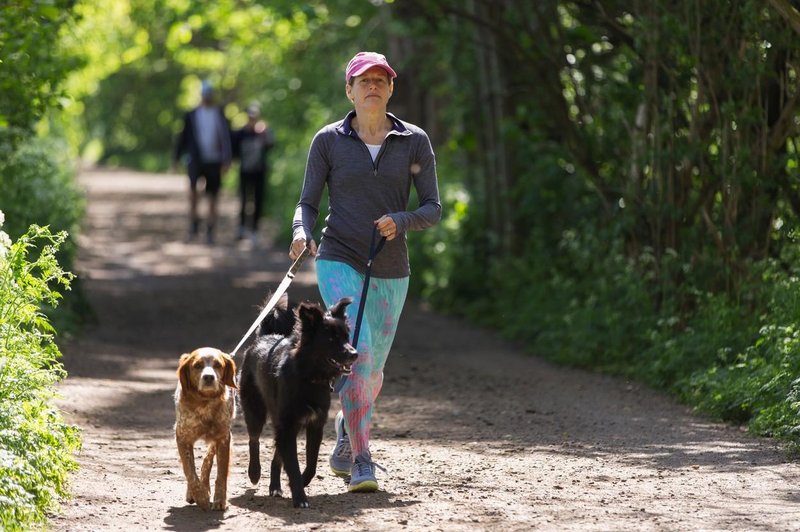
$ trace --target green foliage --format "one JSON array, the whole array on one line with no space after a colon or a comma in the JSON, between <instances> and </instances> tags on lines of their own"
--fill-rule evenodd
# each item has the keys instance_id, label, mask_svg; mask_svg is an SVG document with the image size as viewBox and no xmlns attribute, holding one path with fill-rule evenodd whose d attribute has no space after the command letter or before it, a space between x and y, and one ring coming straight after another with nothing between
<instances>
[{"instance_id":1,"label":"green foliage","mask_svg":"<svg viewBox=\"0 0 800 532\"><path fill-rule=\"evenodd\" d=\"M46 132L49 123L41 120L49 111L60 108L65 99L62 82L69 71L78 65L74 54L58 45L74 21L74 0L24 0L0 7L0 127L0 208L7 217L5 229L14 239L26 232L31 224L47 225L55 232L66 231L74 235L83 212L83 200L74 183L74 170L67 145L52 138L43 138L35 131ZM71 266L76 249L74 241L68 239L59 249L59 260L67 269ZM59 312L60 317L74 319L70 312Z\"/></svg>"},{"instance_id":2,"label":"green foliage","mask_svg":"<svg viewBox=\"0 0 800 532\"><path fill-rule=\"evenodd\" d=\"M647 343L641 353L631 360L633 374L640 380L654 387L672 390L691 403L695 402L685 390L685 381L696 372L704 371L726 361L729 353L738 351L752 339L754 326L745 306L732 304L726 294L696 294L696 308L687 316L676 309L660 313L656 322L647 331Z\"/></svg>"},{"instance_id":3,"label":"green foliage","mask_svg":"<svg viewBox=\"0 0 800 532\"><path fill-rule=\"evenodd\" d=\"M65 232L69 235L76 235L85 210L85 198L75 182L75 169L67 154L68 150L63 142L50 138L31 137L5 157L0 157L0 208L6 215L6 231L13 239L23 235L31 224L47 225L54 233ZM56 309L46 309L63 333L78 329L90 311L81 290L72 290L65 302ZM58 248L58 261L66 268L72 268L77 250L77 244L73 238L68 237ZM5 147L0 143L0 152Z\"/></svg>"},{"instance_id":4,"label":"green foliage","mask_svg":"<svg viewBox=\"0 0 800 532\"><path fill-rule=\"evenodd\" d=\"M25 233L31 224L48 225L55 232L65 231L74 235L84 212L84 198L75 181L75 170L72 162L67 155L68 151L64 143L56 140L32 137L23 145L0 158L0 208L6 215L5 231L14 239ZM68 239L59 249L63 253L68 251L70 259L75 250L75 243Z\"/></svg>"},{"instance_id":5,"label":"green foliage","mask_svg":"<svg viewBox=\"0 0 800 532\"><path fill-rule=\"evenodd\" d=\"M274 194L267 199L276 216L285 215L290 196L295 196L302 176L306 147L317 128L343 115L347 107L341 71L359 42L375 41L368 33L376 23L380 10L368 2L318 1L299 4L293 2L227 1L208 3L144 0L123 0L110 5L101 0L86 0L77 7L81 20L67 43L87 59L85 67L73 73L68 84L76 101L67 107L69 136L86 159L110 165L124 165L150 170L165 170L169 165L173 140L181 126L183 113L199 103L201 79L210 79L217 89L217 97L235 128L246 122L244 110L251 101L259 102L278 139L271 157L274 162L273 183ZM330 60L330 50L338 50L335 61Z\"/></svg>"},{"instance_id":6,"label":"green foliage","mask_svg":"<svg viewBox=\"0 0 800 532\"><path fill-rule=\"evenodd\" d=\"M72 60L55 52L60 36L60 29L71 20L71 9L75 0L21 0L0 6L0 106L0 132L3 138L0 142L17 142L30 133L35 122L44 115L47 110L57 105L57 100L62 94L58 84L75 64Z\"/></svg>"},{"instance_id":7,"label":"green foliage","mask_svg":"<svg viewBox=\"0 0 800 532\"><path fill-rule=\"evenodd\" d=\"M760 286L766 302L758 307L762 311L751 320L745 334L737 333L728 323L724 327L734 340L717 352L715 358L680 382L683 396L702 410L724 420L745 425L755 434L777 437L789 441L794 449L800 448L800 335L797 327L797 317L800 310L800 280L793 274L789 274L775 262L763 264L762 279L770 282Z\"/></svg>"},{"instance_id":8,"label":"green foliage","mask_svg":"<svg viewBox=\"0 0 800 532\"><path fill-rule=\"evenodd\" d=\"M56 288L69 289L73 275L62 270L56 258L56 252L66 239L66 232L53 233L47 228L34 225L13 244L6 233L0 231L0 403L4 406L0 411L0 524L4 530L29 530L34 524L44 524L47 513L56 509L59 498L67 495L68 472L78 467L72 455L81 445L77 429L64 423L59 412L52 404L54 396L53 385L66 375L57 360L61 355L53 340L55 332L41 309L43 304L56 305L62 296ZM34 260L30 253L35 250L39 254Z\"/></svg>"},{"instance_id":9,"label":"green foliage","mask_svg":"<svg viewBox=\"0 0 800 532\"><path fill-rule=\"evenodd\" d=\"M57 360L60 354L54 342L55 331L44 311L55 308L61 299L60 289L70 289L72 275L62 270L61 264L72 264L76 244L67 238L67 230L74 231L82 215L83 201L74 184L74 173L64 144L38 138L33 129L47 111L60 106L63 95L60 83L75 63L58 45L62 29L70 25L74 2L61 0L38 1L25 0L0 8L0 191L0 227L8 215L8 222L0 233L0 405L0 528L10 531L31 529L45 524L47 513L57 509L58 498L67 496L68 473L78 467L72 455L80 443L77 429L64 423L54 404L54 384L66 375ZM69 311L58 315L72 317Z\"/></svg>"},{"instance_id":10,"label":"green foliage","mask_svg":"<svg viewBox=\"0 0 800 532\"><path fill-rule=\"evenodd\" d=\"M647 312L652 306L646 286L634 262L626 258L619 248L609 247L604 240L588 231L569 230L562 235L558 257L546 257L547 250L536 237L528 241L519 257L494 261L484 278L469 281L480 290L486 291L491 297L463 301L462 311L469 317L498 330L510 338L520 341L536 352L561 363L622 374L631 374L631 363L647 344L646 332L656 320L655 312Z\"/></svg>"}]
</instances>

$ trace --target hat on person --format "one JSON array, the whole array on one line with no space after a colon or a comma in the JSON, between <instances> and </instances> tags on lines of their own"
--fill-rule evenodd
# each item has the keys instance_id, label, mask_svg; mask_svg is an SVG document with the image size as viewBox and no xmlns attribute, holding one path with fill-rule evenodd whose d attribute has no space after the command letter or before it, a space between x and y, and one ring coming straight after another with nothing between
<instances>
[{"instance_id":1,"label":"hat on person","mask_svg":"<svg viewBox=\"0 0 800 532\"><path fill-rule=\"evenodd\" d=\"M246 110L248 116L252 118L255 118L260 116L261 112L261 108L259 104L257 103L252 103L250 104L249 104Z\"/></svg>"},{"instance_id":2,"label":"hat on person","mask_svg":"<svg viewBox=\"0 0 800 532\"><path fill-rule=\"evenodd\" d=\"M201 84L201 97L206 98L213 96L213 86L209 80L203 80Z\"/></svg>"},{"instance_id":3,"label":"hat on person","mask_svg":"<svg viewBox=\"0 0 800 532\"><path fill-rule=\"evenodd\" d=\"M382 68L388 73L391 78L396 78L397 74L389 64L384 55L374 52L359 52L351 59L346 68L345 73L345 80L348 81L353 77L361 75L369 69L373 67L378 67Z\"/></svg>"}]
</instances>

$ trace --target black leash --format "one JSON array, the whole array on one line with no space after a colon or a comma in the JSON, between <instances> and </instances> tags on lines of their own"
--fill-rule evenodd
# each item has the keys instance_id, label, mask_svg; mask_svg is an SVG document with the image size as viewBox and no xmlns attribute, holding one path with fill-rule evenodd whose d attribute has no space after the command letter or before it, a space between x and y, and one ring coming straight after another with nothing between
<instances>
[{"instance_id":1,"label":"black leash","mask_svg":"<svg viewBox=\"0 0 800 532\"><path fill-rule=\"evenodd\" d=\"M370 244L370 249L358 310L351 344L353 348L357 348L360 331L369 285L373 260L383 248L387 238L383 236L376 246L375 242L378 231L377 226L374 226ZM334 386L334 390L337 394L346 382L346 375L342 375Z\"/></svg>"}]
</instances>

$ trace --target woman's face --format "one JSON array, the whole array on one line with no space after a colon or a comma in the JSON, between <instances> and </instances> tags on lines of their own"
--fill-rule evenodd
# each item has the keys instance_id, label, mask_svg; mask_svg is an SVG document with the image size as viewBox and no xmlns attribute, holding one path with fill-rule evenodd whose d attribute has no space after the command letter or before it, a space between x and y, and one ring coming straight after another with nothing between
<instances>
[{"instance_id":1,"label":"woman's face","mask_svg":"<svg viewBox=\"0 0 800 532\"><path fill-rule=\"evenodd\" d=\"M355 77L352 84L346 84L346 92L347 96L354 104L357 109L367 109L372 108L385 109L392 94L393 90L393 84L387 72L382 67L372 67L361 75Z\"/></svg>"}]
</instances>

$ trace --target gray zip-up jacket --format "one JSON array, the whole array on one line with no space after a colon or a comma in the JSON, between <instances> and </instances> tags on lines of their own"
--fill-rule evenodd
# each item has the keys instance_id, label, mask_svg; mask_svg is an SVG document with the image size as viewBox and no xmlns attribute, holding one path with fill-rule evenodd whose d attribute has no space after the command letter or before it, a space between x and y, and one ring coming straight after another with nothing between
<instances>
[{"instance_id":1,"label":"gray zip-up jacket","mask_svg":"<svg viewBox=\"0 0 800 532\"><path fill-rule=\"evenodd\" d=\"M397 226L397 237L387 242L373 262L371 274L378 278L399 278L409 276L410 270L406 237L407 231L427 229L441 220L441 211L434 155L429 138L422 129L386 113L393 125L374 162L367 147L350 125L355 112L351 111L344 120L324 126L313 138L309 152L302 191L293 219L293 239L300 237L310 240L319 215L319 206L326 184L329 196L329 208L318 251L318 258L347 263L361 273L365 272L375 220L386 214L392 218ZM414 210L407 210L412 183L416 190L419 206Z\"/></svg>"}]
</instances>

